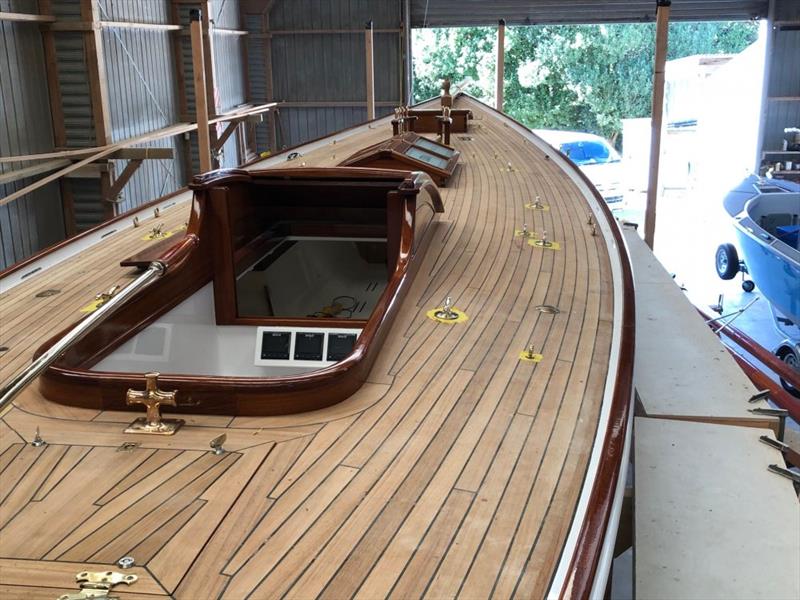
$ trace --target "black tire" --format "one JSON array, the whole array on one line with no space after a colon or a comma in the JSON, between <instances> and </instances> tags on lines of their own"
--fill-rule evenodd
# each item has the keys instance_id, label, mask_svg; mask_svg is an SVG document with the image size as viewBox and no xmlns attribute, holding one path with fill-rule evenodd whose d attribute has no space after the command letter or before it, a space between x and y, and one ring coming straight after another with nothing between
<instances>
[{"instance_id":1,"label":"black tire","mask_svg":"<svg viewBox=\"0 0 800 600\"><path fill-rule=\"evenodd\" d=\"M741 286L742 284L742 289L746 292L752 292L755 288L755 283L751 280L743 280Z\"/></svg>"},{"instance_id":2,"label":"black tire","mask_svg":"<svg viewBox=\"0 0 800 600\"><path fill-rule=\"evenodd\" d=\"M779 350L776 355L786 364L790 367L800 371L800 356L798 356L797 352L789 348L784 347L783 351ZM782 378L780 378L782 387L789 393L794 396L800 398L800 390L791 385L791 384Z\"/></svg>"},{"instance_id":3,"label":"black tire","mask_svg":"<svg viewBox=\"0 0 800 600\"><path fill-rule=\"evenodd\" d=\"M719 245L716 252L715 261L715 265L718 276L724 280L729 280L734 278L739 271L739 261L738 254L734 245L729 243Z\"/></svg>"}]
</instances>

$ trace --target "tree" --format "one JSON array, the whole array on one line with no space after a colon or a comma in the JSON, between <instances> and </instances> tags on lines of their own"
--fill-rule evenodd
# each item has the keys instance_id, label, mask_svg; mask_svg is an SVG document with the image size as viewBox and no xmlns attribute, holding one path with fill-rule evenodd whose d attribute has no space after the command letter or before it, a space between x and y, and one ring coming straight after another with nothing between
<instances>
[{"instance_id":1,"label":"tree","mask_svg":"<svg viewBox=\"0 0 800 600\"><path fill-rule=\"evenodd\" d=\"M596 133L617 142L621 132L622 118L649 117L651 105L655 25L643 24L519 26L506 28L504 111L528 126L536 128L574 129ZM416 30L414 46L414 98L418 101L438 94L442 78L448 77L456 84L468 82L462 89L490 102L494 100L495 27ZM698 54L739 53L758 38L758 25L753 22L670 23L668 59L673 59Z\"/></svg>"}]
</instances>

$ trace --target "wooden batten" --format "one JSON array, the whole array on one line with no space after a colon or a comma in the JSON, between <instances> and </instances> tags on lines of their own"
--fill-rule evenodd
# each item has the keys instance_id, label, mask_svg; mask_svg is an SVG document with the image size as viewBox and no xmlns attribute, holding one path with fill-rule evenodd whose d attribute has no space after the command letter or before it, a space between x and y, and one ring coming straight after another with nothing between
<instances>
[{"instance_id":1,"label":"wooden batten","mask_svg":"<svg viewBox=\"0 0 800 600\"><path fill-rule=\"evenodd\" d=\"M371 20L366 24L365 33L365 53L366 75L366 98L367 120L373 120L375 117L375 87L374 64L374 53L373 24Z\"/></svg>"},{"instance_id":2,"label":"wooden batten","mask_svg":"<svg viewBox=\"0 0 800 600\"><path fill-rule=\"evenodd\" d=\"M505 52L504 48L505 32L505 20L501 19L498 24L497 37L496 60L496 109L503 112L504 96L504 58Z\"/></svg>"},{"instance_id":3,"label":"wooden batten","mask_svg":"<svg viewBox=\"0 0 800 600\"><path fill-rule=\"evenodd\" d=\"M656 209L658 194L660 154L663 114L663 108L665 77L665 69L668 47L668 38L669 20L671 0L657 0L657 7L655 55L654 64L654 76L652 100L651 133L650 158L645 217L645 241L652 250L654 246L656 219Z\"/></svg>"},{"instance_id":4,"label":"wooden batten","mask_svg":"<svg viewBox=\"0 0 800 600\"><path fill-rule=\"evenodd\" d=\"M209 119L206 88L206 70L204 53L202 16L200 9L193 9L191 15L191 28L193 75L195 94L196 118L198 125L198 147L201 172L206 172L212 170L211 145L209 127Z\"/></svg>"}]
</instances>

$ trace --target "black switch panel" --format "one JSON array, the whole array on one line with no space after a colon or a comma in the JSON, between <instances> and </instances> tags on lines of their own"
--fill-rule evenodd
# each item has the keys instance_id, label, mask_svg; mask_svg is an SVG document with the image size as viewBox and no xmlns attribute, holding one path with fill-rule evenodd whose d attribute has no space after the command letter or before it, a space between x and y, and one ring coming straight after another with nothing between
<instances>
[{"instance_id":1,"label":"black switch panel","mask_svg":"<svg viewBox=\"0 0 800 600\"><path fill-rule=\"evenodd\" d=\"M267 331L262 332L261 355L261 359L286 360L290 360L290 350L291 332Z\"/></svg>"},{"instance_id":2,"label":"black switch panel","mask_svg":"<svg viewBox=\"0 0 800 600\"><path fill-rule=\"evenodd\" d=\"M302 332L296 332L295 337L295 341L294 360L322 360L324 337L324 333Z\"/></svg>"},{"instance_id":3,"label":"black switch panel","mask_svg":"<svg viewBox=\"0 0 800 600\"><path fill-rule=\"evenodd\" d=\"M329 333L328 338L327 361L340 361L347 357L351 352L355 344L357 338L357 334L343 333Z\"/></svg>"}]
</instances>

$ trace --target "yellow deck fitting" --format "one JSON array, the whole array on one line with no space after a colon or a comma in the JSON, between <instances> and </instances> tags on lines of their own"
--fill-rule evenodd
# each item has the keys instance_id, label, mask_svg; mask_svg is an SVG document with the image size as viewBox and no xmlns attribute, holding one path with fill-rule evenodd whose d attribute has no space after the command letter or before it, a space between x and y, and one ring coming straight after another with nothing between
<instances>
[{"instance_id":1,"label":"yellow deck fitting","mask_svg":"<svg viewBox=\"0 0 800 600\"><path fill-rule=\"evenodd\" d=\"M536 196L534 201L525 204L524 207L530 209L535 210L548 211L550 210L549 205L545 204L541 202L541 196Z\"/></svg>"},{"instance_id":2,"label":"yellow deck fitting","mask_svg":"<svg viewBox=\"0 0 800 600\"><path fill-rule=\"evenodd\" d=\"M155 227L151 232L141 238L144 241L162 240L166 239L186 229L186 225L184 225L175 229L166 231L165 232L157 231Z\"/></svg>"},{"instance_id":3,"label":"yellow deck fitting","mask_svg":"<svg viewBox=\"0 0 800 600\"><path fill-rule=\"evenodd\" d=\"M121 286L115 285L106 292L98 293L91 303L78 310L83 313L89 313L93 312L114 296Z\"/></svg>"},{"instance_id":4,"label":"yellow deck fitting","mask_svg":"<svg viewBox=\"0 0 800 600\"><path fill-rule=\"evenodd\" d=\"M437 322L449 324L464 322L468 320L468 316L462 311L452 306L451 298L447 297L442 307L436 308L431 310L426 313L427 317Z\"/></svg>"},{"instance_id":5,"label":"yellow deck fitting","mask_svg":"<svg viewBox=\"0 0 800 600\"><path fill-rule=\"evenodd\" d=\"M527 228L527 224L523 224L523 229L514 229L514 237L521 237L531 239L535 237L535 233Z\"/></svg>"},{"instance_id":6,"label":"yellow deck fitting","mask_svg":"<svg viewBox=\"0 0 800 600\"><path fill-rule=\"evenodd\" d=\"M551 210L548 204L541 203L538 205L534 202L529 202L524 205L525 208L534 210L547 211Z\"/></svg>"},{"instance_id":7,"label":"yellow deck fitting","mask_svg":"<svg viewBox=\"0 0 800 600\"><path fill-rule=\"evenodd\" d=\"M543 359L543 355L535 353L531 353L527 350L524 350L519 353L519 359L524 362L534 363L538 363Z\"/></svg>"},{"instance_id":8,"label":"yellow deck fitting","mask_svg":"<svg viewBox=\"0 0 800 600\"><path fill-rule=\"evenodd\" d=\"M560 250L561 248L560 243L547 240L547 241L535 238L530 238L532 239L528 239L528 245L535 247L540 248L547 250Z\"/></svg>"}]
</instances>

